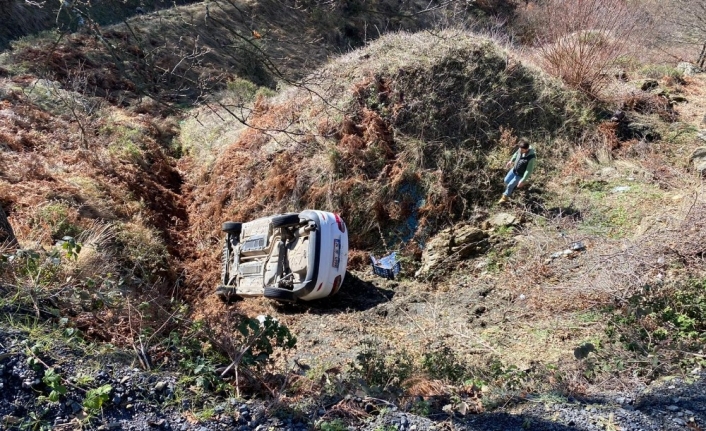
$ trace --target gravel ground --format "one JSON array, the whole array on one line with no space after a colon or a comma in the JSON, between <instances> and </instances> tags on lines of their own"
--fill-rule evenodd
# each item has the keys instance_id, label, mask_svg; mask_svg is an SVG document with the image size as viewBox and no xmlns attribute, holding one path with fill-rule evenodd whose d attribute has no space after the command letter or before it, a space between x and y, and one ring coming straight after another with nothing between
<instances>
[{"instance_id":1,"label":"gravel ground","mask_svg":"<svg viewBox=\"0 0 706 431\"><path fill-rule=\"evenodd\" d=\"M101 369L82 369L85 360L69 349L53 353L65 359L55 370L64 376L87 375L93 378L90 386L112 385L112 389L102 413L90 419L84 419L81 404L85 394L71 386L60 402L50 403L39 396L48 394L48 389L42 381L43 372L30 367L25 351L29 341L25 333L5 328L0 333L0 430L41 429L150 430L210 431L223 430L289 430L293 431L315 429L316 418L327 414L325 408L310 412L304 418L274 417L266 412L262 401L214 400L211 418L198 421L190 413L190 401L174 393L180 375L167 372L149 372L123 365L107 365ZM401 411L396 406L387 404L357 426L349 426L351 430L385 431L398 430L593 430L686 430L697 431L706 429L706 373L696 370L688 379L678 378L666 379L628 393L610 394L588 399L571 399L560 402L539 399L477 415L458 416L438 415L428 418ZM364 406L366 399L349 397L350 401Z\"/></svg>"},{"instance_id":2,"label":"gravel ground","mask_svg":"<svg viewBox=\"0 0 706 431\"><path fill-rule=\"evenodd\" d=\"M578 400L573 398L565 402L551 402L531 401L510 409L502 409L484 414L450 418L446 417L435 421L401 412L394 411L374 420L361 429L372 431L391 425L399 430L443 430L448 429L474 431L550 430L554 431L571 430L610 430L633 431L684 430L698 431L706 429L706 373L700 371L686 380L682 378L665 379L649 386L627 393Z\"/></svg>"},{"instance_id":3,"label":"gravel ground","mask_svg":"<svg viewBox=\"0 0 706 431\"><path fill-rule=\"evenodd\" d=\"M706 372L699 370L687 378L665 378L650 385L627 392L606 394L589 398L577 399L570 398L561 402L538 399L531 399L512 407L497 409L491 412L463 417L444 415L427 418L400 411L394 407L384 410L384 414L372 418L363 426L350 428L368 431L407 430L457 430L478 431L545 430L549 431L576 430L642 431L681 430L701 431L706 429Z\"/></svg>"}]
</instances>

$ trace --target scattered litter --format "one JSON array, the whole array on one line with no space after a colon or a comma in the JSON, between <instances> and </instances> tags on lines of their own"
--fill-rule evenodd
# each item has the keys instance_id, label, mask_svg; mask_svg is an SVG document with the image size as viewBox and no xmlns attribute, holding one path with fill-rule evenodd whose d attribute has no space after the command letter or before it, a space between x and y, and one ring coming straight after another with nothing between
<instances>
[{"instance_id":1,"label":"scattered litter","mask_svg":"<svg viewBox=\"0 0 706 431\"><path fill-rule=\"evenodd\" d=\"M578 241L571 244L570 249L574 251L584 251L586 248L584 244L580 241Z\"/></svg>"},{"instance_id":2,"label":"scattered litter","mask_svg":"<svg viewBox=\"0 0 706 431\"><path fill-rule=\"evenodd\" d=\"M527 297L523 294L520 294L518 298L520 300L525 300L526 298Z\"/></svg>"},{"instance_id":3,"label":"scattered litter","mask_svg":"<svg viewBox=\"0 0 706 431\"><path fill-rule=\"evenodd\" d=\"M256 318L259 322L263 327L268 317L274 322L278 322L278 319L274 317L260 314Z\"/></svg>"},{"instance_id":4,"label":"scattered litter","mask_svg":"<svg viewBox=\"0 0 706 431\"><path fill-rule=\"evenodd\" d=\"M611 189L611 192L616 193L621 193L630 190L630 186L618 186Z\"/></svg>"},{"instance_id":5,"label":"scattered litter","mask_svg":"<svg viewBox=\"0 0 706 431\"><path fill-rule=\"evenodd\" d=\"M384 278L390 279L394 279L396 275L400 272L401 268L400 263L396 258L396 253L394 252L389 255L383 257L378 260L372 255L370 256L371 258L373 269L374 274Z\"/></svg>"},{"instance_id":6,"label":"scattered litter","mask_svg":"<svg viewBox=\"0 0 706 431\"><path fill-rule=\"evenodd\" d=\"M561 257L574 258L581 252L586 251L586 247L582 241L577 241L572 243L567 249L560 251L552 253L549 258L544 262L547 264L556 259Z\"/></svg>"}]
</instances>

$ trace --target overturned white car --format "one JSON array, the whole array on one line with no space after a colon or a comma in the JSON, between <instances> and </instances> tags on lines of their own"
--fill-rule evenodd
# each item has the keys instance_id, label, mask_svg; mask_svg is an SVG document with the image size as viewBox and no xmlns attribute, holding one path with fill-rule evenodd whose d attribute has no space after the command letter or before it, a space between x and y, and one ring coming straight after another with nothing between
<instances>
[{"instance_id":1,"label":"overturned white car","mask_svg":"<svg viewBox=\"0 0 706 431\"><path fill-rule=\"evenodd\" d=\"M345 223L337 214L315 210L306 210L300 213L289 213L260 218L246 223L227 222L222 225L226 236L223 251L222 283L217 289L217 296L226 301L240 297L263 296L281 301L312 300L326 297L337 293L344 279L348 257L348 237Z\"/></svg>"}]
</instances>

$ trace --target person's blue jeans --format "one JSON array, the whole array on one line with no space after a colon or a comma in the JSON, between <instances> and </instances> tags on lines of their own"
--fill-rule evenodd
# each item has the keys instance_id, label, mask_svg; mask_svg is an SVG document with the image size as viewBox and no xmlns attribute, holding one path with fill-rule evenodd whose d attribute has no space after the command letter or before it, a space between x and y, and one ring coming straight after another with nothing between
<instances>
[{"instance_id":1,"label":"person's blue jeans","mask_svg":"<svg viewBox=\"0 0 706 431\"><path fill-rule=\"evenodd\" d=\"M519 182L521 177L516 175L513 171L513 169L510 169L504 180L506 186L505 190L503 194L508 197L510 197Z\"/></svg>"}]
</instances>

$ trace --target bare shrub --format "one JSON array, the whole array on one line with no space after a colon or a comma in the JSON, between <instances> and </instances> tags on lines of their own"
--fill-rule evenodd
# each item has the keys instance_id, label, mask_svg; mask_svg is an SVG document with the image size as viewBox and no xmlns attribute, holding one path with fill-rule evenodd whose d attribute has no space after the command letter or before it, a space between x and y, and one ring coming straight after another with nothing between
<instances>
[{"instance_id":1,"label":"bare shrub","mask_svg":"<svg viewBox=\"0 0 706 431\"><path fill-rule=\"evenodd\" d=\"M677 60L690 60L696 63L702 69L706 63L706 22L704 18L706 14L706 0L674 0L656 2L651 6L656 12L660 24L659 41L672 45L671 53Z\"/></svg>"},{"instance_id":2,"label":"bare shrub","mask_svg":"<svg viewBox=\"0 0 706 431\"><path fill-rule=\"evenodd\" d=\"M673 122L677 120L677 113L674 109L669 99L663 96L652 94L648 92L634 92L627 96L623 101L623 109L634 111L643 114L656 114L663 120L667 122Z\"/></svg>"},{"instance_id":3,"label":"bare shrub","mask_svg":"<svg viewBox=\"0 0 706 431\"><path fill-rule=\"evenodd\" d=\"M540 58L546 70L565 81L568 85L595 97L609 80L611 70L628 51L628 42L637 31L642 30L645 20L624 1L594 0L548 0L540 6L528 11L532 16L533 31Z\"/></svg>"}]
</instances>

